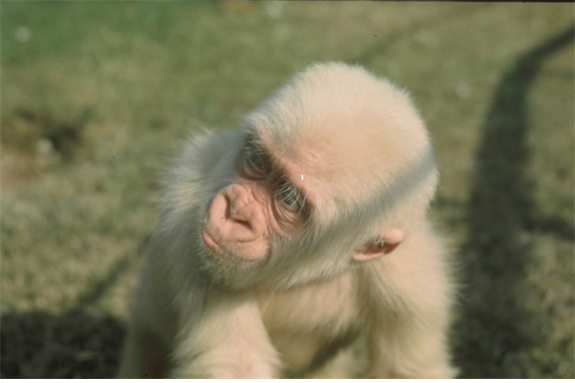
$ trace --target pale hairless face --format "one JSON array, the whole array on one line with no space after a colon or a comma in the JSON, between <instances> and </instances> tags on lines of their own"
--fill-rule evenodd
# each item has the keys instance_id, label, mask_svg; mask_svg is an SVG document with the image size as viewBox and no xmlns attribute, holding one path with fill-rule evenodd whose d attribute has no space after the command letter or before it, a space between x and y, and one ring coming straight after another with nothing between
<instances>
[{"instance_id":1,"label":"pale hairless face","mask_svg":"<svg viewBox=\"0 0 575 383\"><path fill-rule=\"evenodd\" d=\"M238 171L234 183L225 187L215 195L207 212L202 237L206 245L218 255L233 262L244 263L261 260L268 254L271 236L289 237L296 234L309 217L312 203L305 185L309 180L299 165L285 159L270 150L271 143L265 142L258 135L249 134L238 160Z\"/></svg>"}]
</instances>

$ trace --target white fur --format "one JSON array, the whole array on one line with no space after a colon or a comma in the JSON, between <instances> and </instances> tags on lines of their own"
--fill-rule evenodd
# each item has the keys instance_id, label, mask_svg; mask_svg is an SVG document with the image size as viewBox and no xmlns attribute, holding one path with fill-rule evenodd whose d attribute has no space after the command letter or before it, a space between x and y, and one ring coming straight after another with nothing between
<instances>
[{"instance_id":1,"label":"white fur","mask_svg":"<svg viewBox=\"0 0 575 383\"><path fill-rule=\"evenodd\" d=\"M368 355L365 377L451 377L456 372L450 365L446 339L454 290L442 238L430 227L425 213L437 185L437 175L431 143L423 123L406 93L359 67L330 63L311 66L273 94L245 118L238 129L223 133L207 131L190 139L167 177L161 220L147 253L147 260L136 297L120 377L139 377L161 374L174 377L249 378L304 376L331 364L321 364L340 347L346 347L362 331L367 331ZM261 135L280 162L298 170L294 176L309 185L315 207L309 221L294 238L272 237L269 257L255 265L240 266L228 263L208 250L199 236L212 196L235 180L236 159L249 132ZM366 262L353 261L352 252L367 241L390 231L406 237L395 251ZM353 353L339 353L338 359Z\"/></svg>"}]
</instances>

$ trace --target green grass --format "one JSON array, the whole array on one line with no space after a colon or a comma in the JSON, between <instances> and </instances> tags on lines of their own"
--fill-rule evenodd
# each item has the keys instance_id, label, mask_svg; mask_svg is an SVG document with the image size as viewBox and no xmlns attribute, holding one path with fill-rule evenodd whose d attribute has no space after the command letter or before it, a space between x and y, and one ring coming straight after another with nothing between
<instances>
[{"instance_id":1,"label":"green grass","mask_svg":"<svg viewBox=\"0 0 575 383\"><path fill-rule=\"evenodd\" d=\"M252 107L298 70L316 61L338 60L359 63L410 90L431 130L442 177L433 216L452 238L465 288L451 342L463 377L574 377L574 133L574 68L573 33L552 49L553 39L573 27L573 4L522 4L330 2L5 2L1 3L1 251L1 377L110 377L114 374L140 260L140 248L155 225L159 177L182 138L203 126L230 128Z\"/></svg>"}]
</instances>

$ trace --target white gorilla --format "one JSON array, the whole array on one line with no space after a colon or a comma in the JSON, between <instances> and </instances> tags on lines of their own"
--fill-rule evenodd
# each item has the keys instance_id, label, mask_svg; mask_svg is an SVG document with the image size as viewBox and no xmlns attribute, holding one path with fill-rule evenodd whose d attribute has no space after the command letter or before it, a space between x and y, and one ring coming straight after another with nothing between
<instances>
[{"instance_id":1,"label":"white gorilla","mask_svg":"<svg viewBox=\"0 0 575 383\"><path fill-rule=\"evenodd\" d=\"M261 378L303 376L321 367L340 348L348 345L362 332L367 333L367 377L444 378L454 376L446 343L454 292L443 239L433 230L425 215L438 179L433 152L424 124L405 93L358 66L330 63L312 66L280 88L245 117L236 130L225 132L207 131L189 141L167 177L160 222L150 245L136 298L119 376L125 377Z\"/></svg>"}]
</instances>

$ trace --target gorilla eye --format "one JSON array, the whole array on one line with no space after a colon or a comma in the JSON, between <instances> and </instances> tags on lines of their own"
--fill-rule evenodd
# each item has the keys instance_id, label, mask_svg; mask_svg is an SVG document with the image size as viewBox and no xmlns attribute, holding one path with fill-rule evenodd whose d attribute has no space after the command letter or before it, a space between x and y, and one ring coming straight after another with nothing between
<instances>
[{"instance_id":1,"label":"gorilla eye","mask_svg":"<svg viewBox=\"0 0 575 383\"><path fill-rule=\"evenodd\" d=\"M276 198L280 203L286 207L291 211L298 212L302 211L305 201L304 197L301 194L295 187L286 181L280 181L276 189Z\"/></svg>"},{"instance_id":2,"label":"gorilla eye","mask_svg":"<svg viewBox=\"0 0 575 383\"><path fill-rule=\"evenodd\" d=\"M270 165L266 155L262 149L257 148L254 144L250 143L245 146L245 164L244 168L247 174L254 177L264 177L268 175L270 171Z\"/></svg>"}]
</instances>

